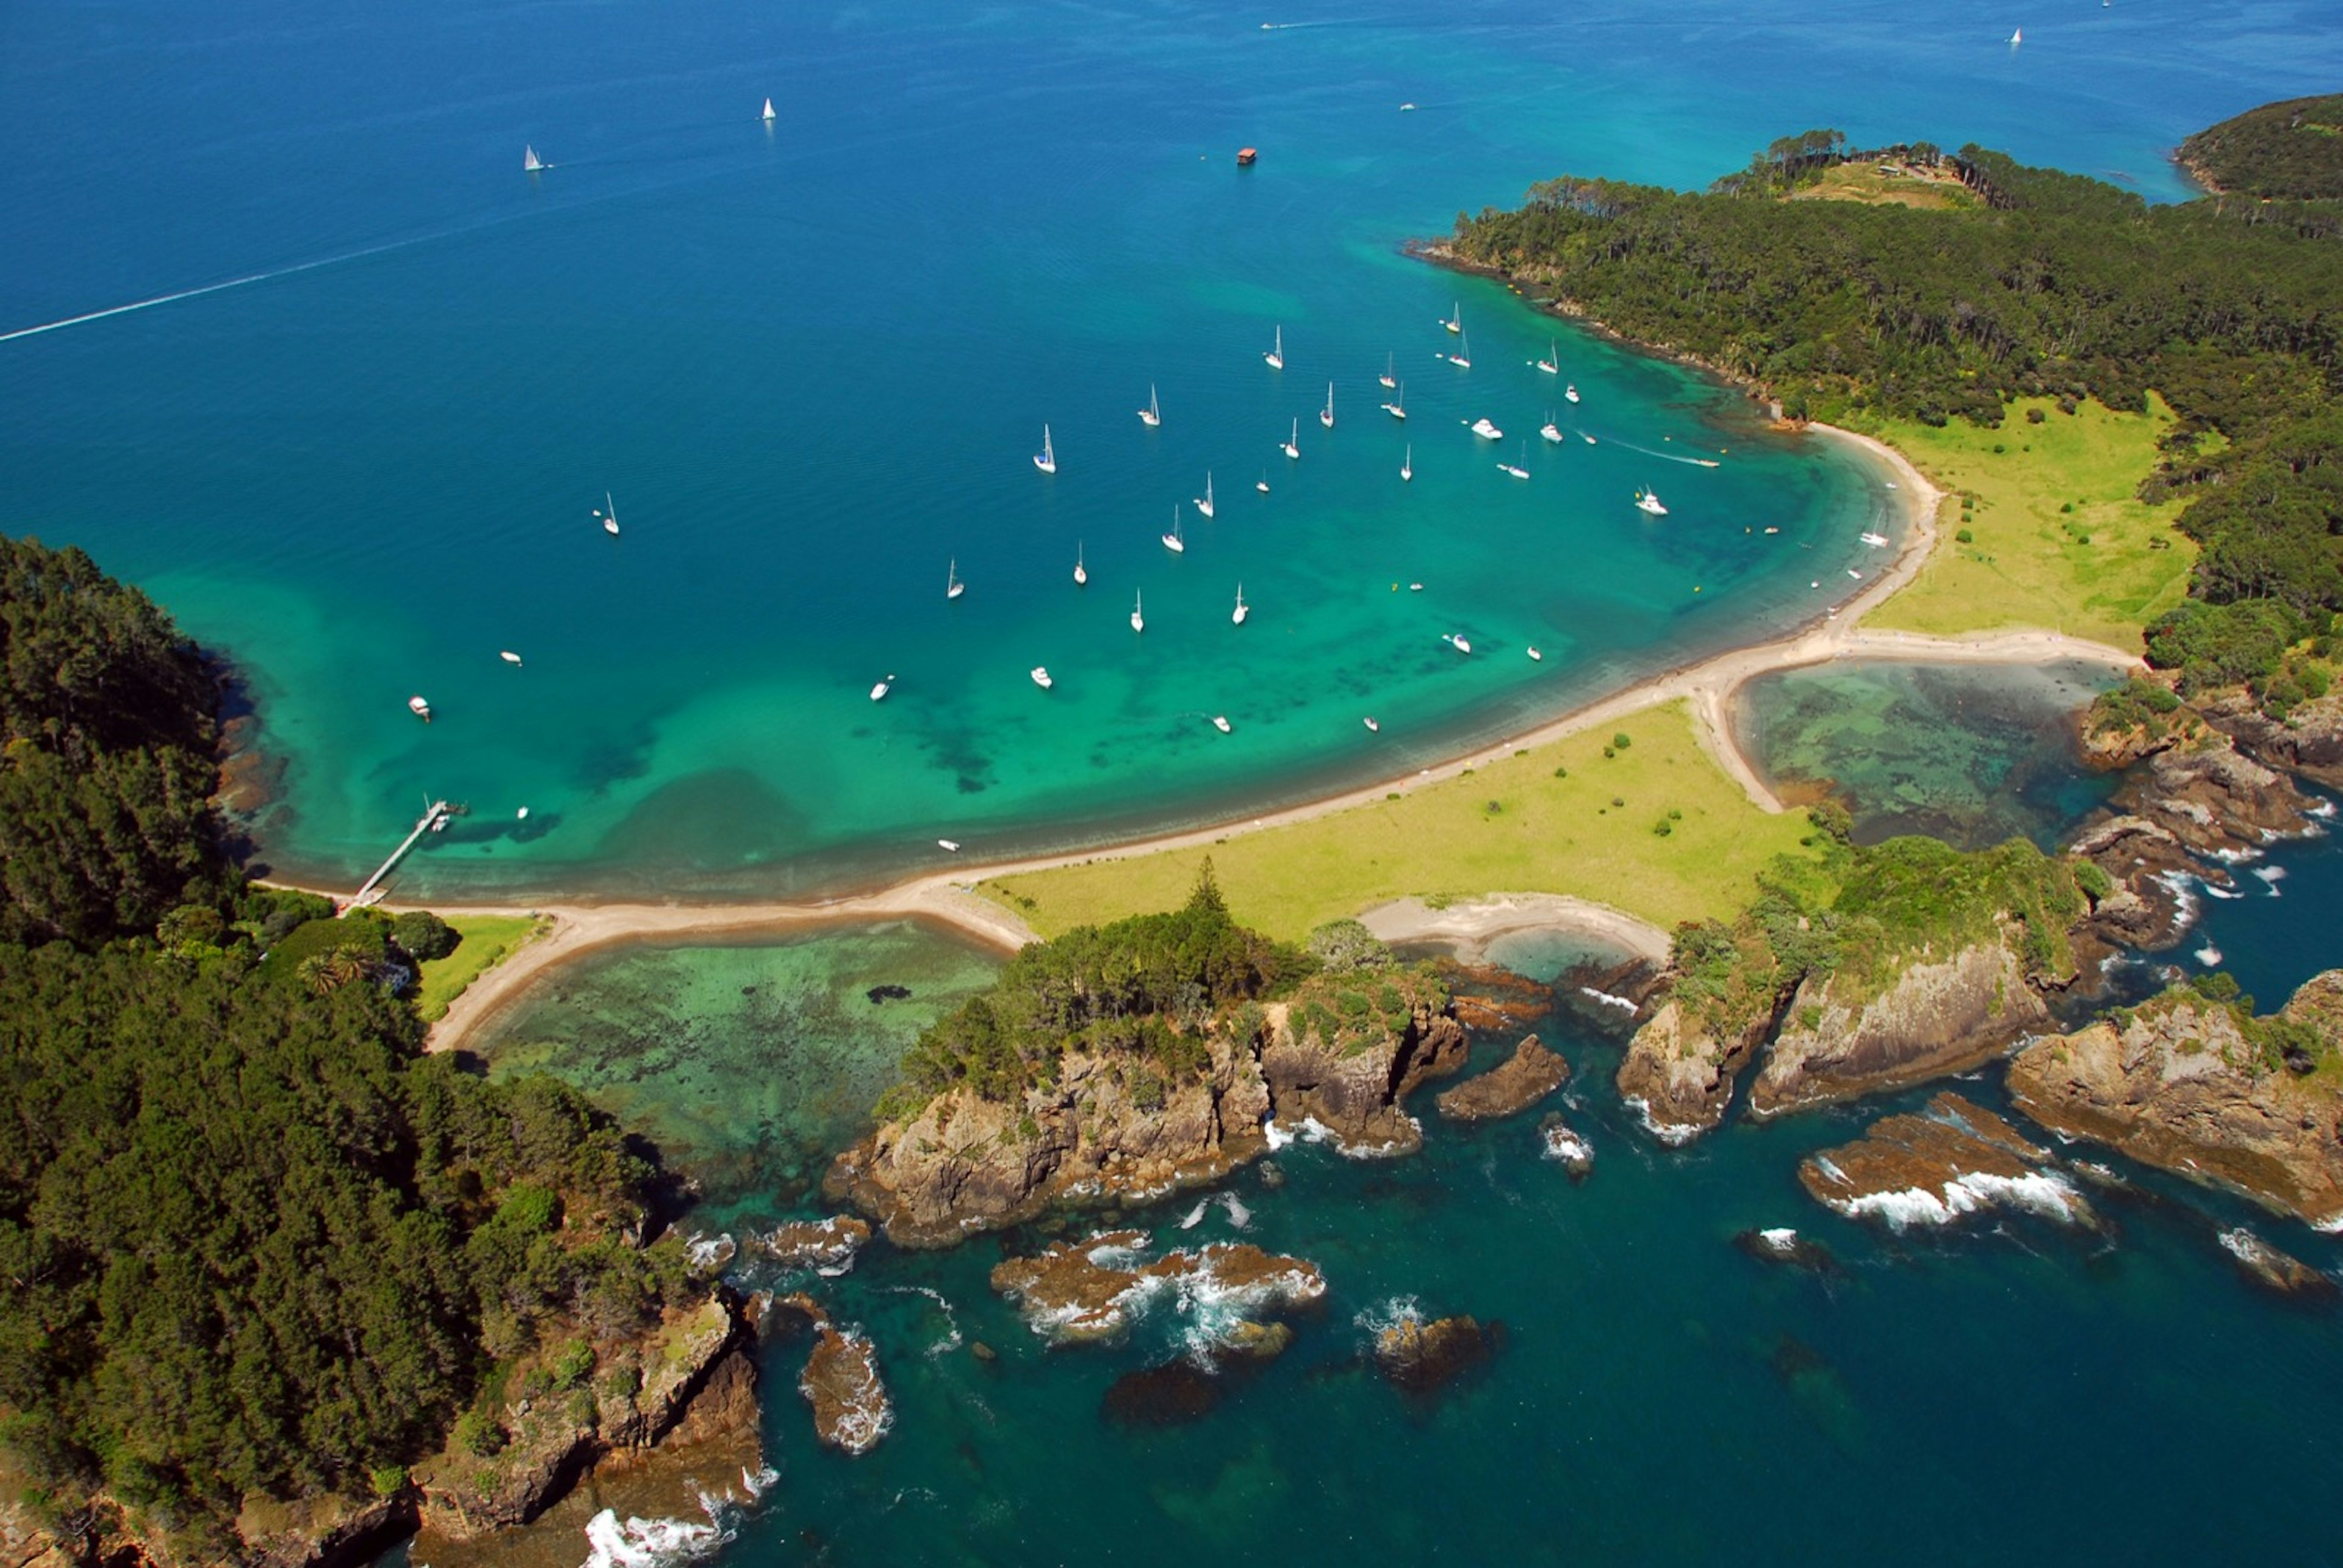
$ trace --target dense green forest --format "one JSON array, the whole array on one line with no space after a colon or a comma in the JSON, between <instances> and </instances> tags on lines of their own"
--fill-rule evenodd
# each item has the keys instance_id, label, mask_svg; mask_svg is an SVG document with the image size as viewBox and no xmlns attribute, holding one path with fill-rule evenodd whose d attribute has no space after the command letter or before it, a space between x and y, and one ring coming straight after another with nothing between
<instances>
[{"instance_id":1,"label":"dense green forest","mask_svg":"<svg viewBox=\"0 0 2343 1568\"><path fill-rule=\"evenodd\" d=\"M659 1173L653 1158L572 1091L547 1079L494 1085L421 1050L421 1025L398 990L416 960L446 951L454 933L427 914L333 920L324 900L248 886L224 858L213 808L216 681L161 610L75 552L0 538L0 830L7 901L0 916L0 1442L48 1517L90 1528L118 1509L132 1531L207 1556L228 1546L227 1523L251 1493L283 1498L396 1486L403 1465L435 1452L493 1371L558 1335L600 1339L633 1331L696 1284L675 1240L647 1246Z\"/></svg>"},{"instance_id":2,"label":"dense green forest","mask_svg":"<svg viewBox=\"0 0 2343 1568\"><path fill-rule=\"evenodd\" d=\"M1784 138L1704 194L1564 176L1533 186L1522 208L1458 216L1453 251L1461 261L1498 270L1634 339L1684 354L1775 397L1789 417L2001 421L2009 400L2029 394L2137 410L2154 389L2179 416L2148 492L2188 496L2178 526L2204 547L2192 583L2191 634L2163 646L2252 644L2275 624L2287 645L2329 635L2343 601L2343 417L2329 407L2343 378L2343 203L2200 201L2157 207L2102 181L2026 166L1974 146L1949 158L1925 144L1852 155L1835 131ZM1979 202L1943 209L1788 198L1838 162L1856 158L1954 174ZM2318 147L2343 177L2343 141L2320 135ZM2262 683L2278 671L2278 655L2264 653L2246 676Z\"/></svg>"},{"instance_id":3,"label":"dense green forest","mask_svg":"<svg viewBox=\"0 0 2343 1568\"><path fill-rule=\"evenodd\" d=\"M2181 161L2220 192L2260 197L2299 200L2343 200L2343 94L2275 102L2256 108L2188 136L2178 148Z\"/></svg>"}]
</instances>

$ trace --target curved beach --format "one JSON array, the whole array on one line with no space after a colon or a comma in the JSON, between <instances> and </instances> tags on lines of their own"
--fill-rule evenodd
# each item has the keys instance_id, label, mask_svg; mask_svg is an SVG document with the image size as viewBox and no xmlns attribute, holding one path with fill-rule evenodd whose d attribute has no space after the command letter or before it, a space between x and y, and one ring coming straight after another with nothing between
<instances>
[{"instance_id":1,"label":"curved beach","mask_svg":"<svg viewBox=\"0 0 2343 1568\"><path fill-rule=\"evenodd\" d=\"M1094 848L923 875L869 893L830 900L697 904L566 903L534 907L458 906L479 913L533 914L551 919L551 930L474 981L431 1030L433 1050L457 1050L549 971L591 952L629 941L747 940L837 924L909 918L935 921L1005 952L1037 939L1014 913L970 890L981 879L1197 846L1339 812L1423 783L1453 777L1519 749L1554 741L1667 701L1687 700L1705 749L1762 809L1785 809L1733 738L1725 715L1735 690L1765 674L1852 658L1976 664L2028 664L2073 659L2133 668L2138 656L2098 642L2038 629L1956 638L1863 629L1859 620L1912 581L1938 541L1936 514L1945 495L1901 453L1876 439L1835 427L1813 425L1808 429L1855 447L1892 473L1905 508L1905 532L1895 558L1850 598L1785 636L1732 649L1654 675L1543 724L1422 769L1270 812ZM1435 911L1389 908L1377 913L1385 938L1483 940L1504 931L1541 927L1570 930L1646 957L1664 957L1668 935L1644 920L1587 900L1514 891Z\"/></svg>"}]
</instances>

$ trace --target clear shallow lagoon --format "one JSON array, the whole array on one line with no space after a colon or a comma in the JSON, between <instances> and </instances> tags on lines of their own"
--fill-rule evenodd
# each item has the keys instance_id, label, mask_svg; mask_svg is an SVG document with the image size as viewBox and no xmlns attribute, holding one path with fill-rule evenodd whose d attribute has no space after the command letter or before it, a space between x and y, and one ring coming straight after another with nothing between
<instances>
[{"instance_id":1,"label":"clear shallow lagoon","mask_svg":"<svg viewBox=\"0 0 2343 1568\"><path fill-rule=\"evenodd\" d=\"M1845 661L1760 677L1737 692L1732 717L1736 738L1771 787L1790 799L1813 799L1826 793L1850 807L1859 842L1916 832L1975 849L2023 835L2049 849L2113 792L2117 778L2086 766L2076 741L2076 714L2117 678L2103 667L2077 662L2048 666L1932 665L1890 661Z\"/></svg>"},{"instance_id":2,"label":"clear shallow lagoon","mask_svg":"<svg viewBox=\"0 0 2343 1568\"><path fill-rule=\"evenodd\" d=\"M1830 122L1858 138L1975 139L2177 195L2160 152L2194 125L2331 80L2343 52L2310 6L2117 7L2036 18L2016 54L1991 25L1865 4L1785 20L1714 3L1524 16L1510 4L1271 17L1207 5L894 15L852 7L458 5L397 18L259 3L191 13L142 2L103 14L39 1L10 8L1 68L2 334L246 277L258 280L0 343L0 527L85 546L249 669L287 779L262 836L280 869L347 880L395 842L427 791L478 809L414 862L408 893L768 890L835 884L932 861L939 835L986 852L1094 839L1393 773L1654 668L1807 614L1886 501L1874 477L1815 443L1763 437L1737 398L1549 324L1502 290L1406 261L1399 244L1564 168L1698 184L1782 132ZM1155 540L1211 471L1222 509L1175 560ZM1435 321L1461 298L1475 365L1454 370ZM1404 427L1375 409L1387 353L1407 383ZM1527 363L1558 336L1577 408ZM1048 420L1063 465L1051 480L1026 460ZM1538 442L1548 408L1601 444ZM1625 504L1645 484L1674 508L1655 526ZM608 489L625 532L607 539L590 514ZM1273 444L1299 417L1302 459L1289 466ZM1485 413L1509 432L1493 447L1462 427ZM1240 579L1255 613L1241 631L1226 618ZM1528 484L1497 472L1528 436ZM969 594L947 606L944 567L956 558ZM1282 322L1289 369L1259 358ZM1163 428L1131 415L1158 385ZM1313 423L1332 378L1338 427ZM524 177L524 142L557 166Z\"/></svg>"},{"instance_id":3,"label":"clear shallow lagoon","mask_svg":"<svg viewBox=\"0 0 2343 1568\"><path fill-rule=\"evenodd\" d=\"M862 1460L820 1450L794 1388L802 1346L766 1354L766 1441L779 1477L759 1511L729 1521L721 1563L1192 1564L1195 1561L1736 1563L2230 1561L2315 1555L2343 1462L2323 1437L2343 1369L2335 1316L2273 1303L2242 1282L2213 1233L2240 1220L2328 1270L2343 1263L2337 1241L2111 1160L2144 1189L2137 1199L2095 1196L2114 1229L2090 1235L2024 1216L1901 1239L1826 1213L1795 1186L1796 1161L1928 1092L1722 1132L1678 1153L1654 1148L1609 1088L1618 1047L1559 1017L1539 1026L1574 1065L1566 1113L1598 1152L1583 1185L1538 1157L1534 1115L1461 1132L1424 1111L1429 1147L1412 1161L1357 1163L1306 1143L1281 1152L1282 1187L1249 1169L1225 1183L1250 1212L1243 1238L1319 1262L1331 1294L1280 1361L1220 1384L1221 1403L1192 1424L1151 1427L1102 1413L1117 1380L1179 1358L1202 1320L1166 1297L1121 1346L1048 1351L987 1286L1002 1251L1043 1244L1033 1229L933 1254L874 1248L822 1297L874 1335L897 1412L894 1431ZM679 950L578 974L538 1021L634 1012L644 980L710 1003L749 976L827 974L847 1014L866 975L919 973L922 963L901 931L831 935L780 950ZM1373 1327L1406 1303L1503 1323L1506 1344L1483 1374L1437 1402L1404 1398L1358 1364ZM574 1053L540 1049L531 1060L583 1081L658 1129L707 1118L707 1074L674 1062L619 1084L589 1032ZM783 1139L722 1165L709 1211L763 1222L801 1155ZM1781 1224L1828 1246L1840 1271L1823 1279L1747 1258L1734 1234ZM692 1050L753 1063L768 1047L757 1008L709 1006ZM1132 1213L1166 1247L1236 1237L1225 1208L1182 1230L1192 1195ZM1518 936L1502 956L1540 976L1579 956L1574 943ZM747 1150L747 1122L695 1142ZM1995 1082L1950 1086L2001 1109ZM964 961L928 938L945 973Z\"/></svg>"}]
</instances>

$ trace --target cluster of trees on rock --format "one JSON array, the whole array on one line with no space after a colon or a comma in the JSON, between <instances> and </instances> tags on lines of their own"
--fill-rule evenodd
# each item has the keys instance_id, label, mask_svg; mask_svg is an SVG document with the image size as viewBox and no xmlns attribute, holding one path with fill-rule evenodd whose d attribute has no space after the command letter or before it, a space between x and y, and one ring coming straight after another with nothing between
<instances>
[{"instance_id":1,"label":"cluster of trees on rock","mask_svg":"<svg viewBox=\"0 0 2343 1568\"><path fill-rule=\"evenodd\" d=\"M1004 967L993 985L927 1029L902 1059L902 1081L879 1102L880 1120L898 1120L938 1094L963 1085L987 1099L1007 1100L1034 1082L1052 1082L1061 1056L1071 1050L1123 1053L1150 1060L1166 1081L1177 1082L1202 1070L1210 1060L1202 1032L1222 1010L1291 985L1315 967L1304 952L1239 925L1231 917L1207 862L1188 903L1179 910L1131 917L1101 927L1081 927L1023 950Z\"/></svg>"},{"instance_id":2,"label":"cluster of trees on rock","mask_svg":"<svg viewBox=\"0 0 2343 1568\"><path fill-rule=\"evenodd\" d=\"M0 1439L54 1518L109 1507L206 1560L229 1550L228 1523L246 1497L363 1493L370 1479L434 1452L496 1365L547 1336L629 1332L693 1285L679 1242L651 1244L656 1159L572 1091L547 1079L494 1084L421 1050L421 1024L384 980L392 968L448 950L455 933L428 915L332 920L326 900L247 885L225 858L212 809L215 682L162 611L75 552L0 538Z\"/></svg>"},{"instance_id":3,"label":"cluster of trees on rock","mask_svg":"<svg viewBox=\"0 0 2343 1568\"><path fill-rule=\"evenodd\" d=\"M2207 636L2205 618L2258 628L2276 607L2293 641L2330 633L2343 603L2343 418L2328 409L2343 381L2343 202L2290 165L2280 194L2320 197L2273 204L2206 200L2155 207L2115 186L1966 146L1953 162L1989 206L1951 210L1777 199L1783 188L1846 154L1823 131L1786 139L1706 194L1565 176L1533 186L1522 208L1459 216L1453 247L1459 258L1516 276L1632 338L1677 352L1771 392L1790 417L1887 417L1997 426L2014 397L2042 395L2070 413L2083 397L2138 410L2153 388L2179 416L2148 496L2189 495L2178 526L2205 548L2192 584L2192 640ZM2302 135L2298 151L2343 185L2343 137ZM2279 670L2273 655L2250 678Z\"/></svg>"}]
</instances>

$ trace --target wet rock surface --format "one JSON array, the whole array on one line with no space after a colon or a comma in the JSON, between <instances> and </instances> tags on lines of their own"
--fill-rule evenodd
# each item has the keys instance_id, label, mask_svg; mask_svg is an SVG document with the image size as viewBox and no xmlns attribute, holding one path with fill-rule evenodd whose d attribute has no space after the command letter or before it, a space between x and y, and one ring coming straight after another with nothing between
<instances>
[{"instance_id":1,"label":"wet rock surface","mask_svg":"<svg viewBox=\"0 0 2343 1568\"><path fill-rule=\"evenodd\" d=\"M787 1222L760 1236L752 1238L751 1250L789 1269L841 1270L850 1265L872 1235L871 1226L853 1216L833 1216L822 1220Z\"/></svg>"},{"instance_id":2,"label":"wet rock surface","mask_svg":"<svg viewBox=\"0 0 2343 1568\"><path fill-rule=\"evenodd\" d=\"M812 1343L798 1388L810 1407L818 1440L854 1456L873 1449L892 1425L891 1404L878 1370L875 1345L858 1327L839 1327L826 1310L807 1295L799 1294L780 1299L775 1308L800 1318L810 1330Z\"/></svg>"},{"instance_id":3,"label":"wet rock surface","mask_svg":"<svg viewBox=\"0 0 2343 1568\"><path fill-rule=\"evenodd\" d=\"M1425 1322L1409 1314L1378 1330L1372 1354L1377 1370L1394 1385L1414 1395L1441 1392L1489 1360L1498 1345L1495 1325L1485 1328L1471 1316L1454 1316Z\"/></svg>"},{"instance_id":4,"label":"wet rock surface","mask_svg":"<svg viewBox=\"0 0 2343 1568\"><path fill-rule=\"evenodd\" d=\"M1941 1225L1995 1208L2021 1208L2068 1223L2096 1223L2092 1209L2069 1181L2043 1169L2051 1161L2047 1151L2027 1141L2004 1120L1953 1093L1938 1093L1929 1102L1926 1115L1896 1114L1884 1118L1855 1141L1813 1154L1800 1163L1797 1176L1809 1195L1844 1216L1879 1220L1898 1231L1915 1224Z\"/></svg>"},{"instance_id":5,"label":"wet rock surface","mask_svg":"<svg viewBox=\"0 0 2343 1568\"><path fill-rule=\"evenodd\" d=\"M1434 967L1453 998L1453 1017L1467 1030L1483 1034L1517 1034L1536 1025L1554 1005L1554 988L1493 965L1465 963L1453 959L1439 960Z\"/></svg>"},{"instance_id":6,"label":"wet rock surface","mask_svg":"<svg viewBox=\"0 0 2343 1568\"><path fill-rule=\"evenodd\" d=\"M1595 1154L1590 1142L1570 1126L1559 1112L1553 1112L1541 1119L1539 1135L1544 1158L1560 1163L1574 1181L1583 1180L1592 1171Z\"/></svg>"},{"instance_id":7,"label":"wet rock surface","mask_svg":"<svg viewBox=\"0 0 2343 1568\"><path fill-rule=\"evenodd\" d=\"M1246 1354L1274 1353L1286 1342L1265 1331L1261 1319L1322 1300L1327 1286L1320 1270L1307 1260L1272 1254L1249 1243L1213 1243L1197 1250L1176 1250L1151 1260L1144 1256L1151 1240L1143 1231L1102 1231L1080 1240L1061 1241L1033 1256L1007 1260L991 1271L990 1285L1021 1307L1032 1331L1058 1342L1087 1342L1121 1338L1155 1292L1172 1289L1227 1310L1228 1321L1216 1338L1216 1346Z\"/></svg>"},{"instance_id":8,"label":"wet rock surface","mask_svg":"<svg viewBox=\"0 0 2343 1568\"><path fill-rule=\"evenodd\" d=\"M1352 1153L1409 1154L1422 1146L1422 1132L1404 1110L1406 1096L1425 1081L1453 1072L1463 1065L1468 1049L1466 1033L1454 1019L1418 1004L1401 1030L1354 1048L1333 1044L1279 1007L1272 1008L1272 1039L1260 1059L1277 1120L1289 1125L1315 1121Z\"/></svg>"},{"instance_id":9,"label":"wet rock surface","mask_svg":"<svg viewBox=\"0 0 2343 1568\"><path fill-rule=\"evenodd\" d=\"M1532 1034L1523 1038L1505 1062L1440 1093L1435 1102L1442 1117L1468 1122L1503 1118L1520 1112L1561 1087L1570 1075L1567 1062Z\"/></svg>"},{"instance_id":10,"label":"wet rock surface","mask_svg":"<svg viewBox=\"0 0 2343 1568\"><path fill-rule=\"evenodd\" d=\"M1793 1227L1774 1227L1742 1231L1734 1236L1734 1244L1745 1254L1765 1263L1788 1266L1823 1276L1838 1272L1837 1260L1826 1246L1804 1236Z\"/></svg>"},{"instance_id":11,"label":"wet rock surface","mask_svg":"<svg viewBox=\"0 0 2343 1568\"><path fill-rule=\"evenodd\" d=\"M2248 1279L2260 1287L2279 1294L2330 1302L2338 1295L2337 1282L2240 1226L2221 1231L2216 1239Z\"/></svg>"},{"instance_id":12,"label":"wet rock surface","mask_svg":"<svg viewBox=\"0 0 2343 1568\"><path fill-rule=\"evenodd\" d=\"M1725 1040L1712 1035L1683 1002L1671 999L1662 1001L1634 1036L1615 1078L1617 1090L1664 1142L1680 1144L1721 1124L1739 1071L1774 1026L1770 1015Z\"/></svg>"}]
</instances>

